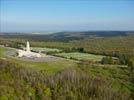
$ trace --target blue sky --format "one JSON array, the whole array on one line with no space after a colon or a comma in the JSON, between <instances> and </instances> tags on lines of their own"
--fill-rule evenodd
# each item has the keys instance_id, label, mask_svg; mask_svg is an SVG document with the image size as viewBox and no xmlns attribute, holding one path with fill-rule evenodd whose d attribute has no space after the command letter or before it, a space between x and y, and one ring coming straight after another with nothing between
<instances>
[{"instance_id":1,"label":"blue sky","mask_svg":"<svg viewBox=\"0 0 134 100\"><path fill-rule=\"evenodd\" d=\"M34 32L53 31L74 31L95 30L134 30L134 0L0 0L0 31L3 32Z\"/></svg>"}]
</instances>

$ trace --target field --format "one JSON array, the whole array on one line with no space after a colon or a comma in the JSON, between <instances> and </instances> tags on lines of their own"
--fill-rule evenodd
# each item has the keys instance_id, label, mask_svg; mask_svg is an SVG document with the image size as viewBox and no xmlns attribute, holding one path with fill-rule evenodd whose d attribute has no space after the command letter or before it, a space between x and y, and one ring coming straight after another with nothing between
<instances>
[{"instance_id":1,"label":"field","mask_svg":"<svg viewBox=\"0 0 134 100\"><path fill-rule=\"evenodd\" d=\"M0 57L1 57L5 56L3 54L5 50L6 52L6 49L2 47L0 47Z\"/></svg>"},{"instance_id":2,"label":"field","mask_svg":"<svg viewBox=\"0 0 134 100\"><path fill-rule=\"evenodd\" d=\"M1 63L0 77L1 81L0 82L0 100L15 99L15 98L19 99L26 98L24 99L47 100L89 100L133 100L133 93L134 89L133 78L133 72L129 65L133 62L125 64L124 63L118 64L101 64L100 62L102 58L107 56L106 54L117 50L121 54L128 54L128 53L132 54L133 48L132 44L133 42L132 37L127 36L121 38L117 37L105 38L102 40L101 38L97 39L96 38L92 39L76 40L68 42L63 42L55 41L57 42L43 41L39 42L39 41L31 41L32 50L37 52L42 51L43 53L47 53L51 55L55 55L60 60L52 61L48 61L40 62L25 60L18 58L14 56L7 56L7 51L11 53L10 47L14 48L14 50L20 46L17 45L21 45L25 46L25 39L20 40L12 38L7 39L3 37L0 41L0 44L9 44L8 47L0 47L0 65ZM117 59L125 61L128 59L123 59L124 55L119 58L118 56L116 57L110 56L114 59ZM83 48L83 52L86 53L79 52L79 48ZM111 43L114 43L113 47ZM84 62L88 60L89 62ZM90 61L95 63L90 63Z\"/></svg>"},{"instance_id":3,"label":"field","mask_svg":"<svg viewBox=\"0 0 134 100\"><path fill-rule=\"evenodd\" d=\"M0 47L0 58L3 58L8 60L9 61L15 62L16 63L20 65L21 66L25 66L27 68L31 68L37 70L42 70L47 72L48 73L55 73L60 71L68 67L73 67L74 66L75 68L76 65L73 61L64 59L60 59L55 61L44 62L46 61L42 62L38 62L28 61L24 60L24 61L20 59L18 59L15 57L9 57L3 54L7 51L10 51L10 49L4 48Z\"/></svg>"},{"instance_id":4,"label":"field","mask_svg":"<svg viewBox=\"0 0 134 100\"><path fill-rule=\"evenodd\" d=\"M130 76L131 74L127 68L128 67L121 67L121 65L107 65L91 64L76 63L73 61L64 59L56 62L35 62L25 61L19 60L13 57L7 57L3 54L9 49L1 48L0 49L0 55L1 53L0 60L1 68L0 73L1 83L2 81L0 88L2 96L1 95L1 100L10 98L14 99L15 97L20 99L21 98L38 98L48 100L55 98L55 99L62 100L65 96L67 99L68 95L72 100L85 98L84 99L90 98L94 99L98 98L103 100L107 95L109 99L109 94L113 95L109 100L115 99L116 100L120 99L121 100L125 100L129 99L131 100L130 96L132 95L133 88L133 84L130 80ZM89 54L89 55L83 58L83 54L81 53L72 53L73 57L78 57L82 56L81 60L82 59L90 57L90 60L94 60L96 61L100 60L103 56L97 55L97 56ZM53 94L53 98L50 96ZM85 94L89 94L86 97ZM94 94L96 94L96 97L94 97ZM6 59L1 59L1 58L5 58ZM6 84L10 83L10 85Z\"/></svg>"},{"instance_id":5,"label":"field","mask_svg":"<svg viewBox=\"0 0 134 100\"><path fill-rule=\"evenodd\" d=\"M34 47L30 49L34 51L39 51L47 53L50 52L61 52L62 50L54 48L38 48L40 47L36 48L38 47Z\"/></svg>"},{"instance_id":6,"label":"field","mask_svg":"<svg viewBox=\"0 0 134 100\"><path fill-rule=\"evenodd\" d=\"M99 55L89 54L85 53L73 52L71 53L59 53L54 55L59 56L69 59L73 59L80 60L91 61L96 62L94 61L98 62L96 61L101 61L102 58L106 56Z\"/></svg>"}]
</instances>

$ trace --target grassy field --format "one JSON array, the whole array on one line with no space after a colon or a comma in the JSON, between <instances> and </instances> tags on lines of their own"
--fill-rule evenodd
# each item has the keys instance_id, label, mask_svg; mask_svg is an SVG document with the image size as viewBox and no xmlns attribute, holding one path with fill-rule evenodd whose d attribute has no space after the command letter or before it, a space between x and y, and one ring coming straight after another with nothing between
<instances>
[{"instance_id":1,"label":"grassy field","mask_svg":"<svg viewBox=\"0 0 134 100\"><path fill-rule=\"evenodd\" d=\"M97 55L84 53L73 52L71 53L61 53L55 54L55 55L63 57L70 59L84 60L91 61L101 61L101 59L105 56L99 55Z\"/></svg>"},{"instance_id":2,"label":"grassy field","mask_svg":"<svg viewBox=\"0 0 134 100\"><path fill-rule=\"evenodd\" d=\"M66 81L68 80L63 81L65 75L65 79L67 77L71 78L71 82L76 80L77 78L75 78L78 75L78 78L82 75L87 75L82 77L84 77L84 78L81 85L80 84L78 81L78 87L77 87L79 90L79 86L82 86L82 88L80 88L80 91L83 87L83 92L85 91L86 86L83 86L86 84L88 87L87 83L88 85L89 80L85 80L85 78L90 76L91 78L95 79L96 85L99 84L100 81L102 81L104 87L102 87L100 88L105 90L108 87L109 90L113 90L112 91L108 93L120 93L129 96L132 94L133 88L133 84L130 80L130 73L127 67L123 67L120 65L106 65L92 64L76 63L72 60L70 60L70 56L71 57L79 60L83 60L83 59L87 60L96 61L100 61L104 56L99 55L95 55L83 53L60 53L56 54L59 56L59 55L69 59L64 59L56 61L50 62L40 62L24 61L17 59L14 57L8 57L4 55L4 52L9 49L1 47L0 48L0 58L5 58L5 60L13 63L12 67L13 66L25 67L25 71L22 74L26 71L29 73L31 72L32 73L28 75L33 75L33 76L27 77L30 79L28 80L35 80L30 78L37 78L38 82L39 80L37 75L36 77L33 77L34 75L32 72L36 71L42 73L46 73L49 75L54 75L54 80L56 75L58 76L59 73L63 73L63 76L60 76L60 78L63 77L63 79L62 78L61 82L65 82L65 84L67 84ZM58 83L56 83L55 88L58 89L54 91L59 91L68 90L66 89L59 90L62 88L64 88L67 86L61 86L60 82ZM10 77L13 76L9 74L9 76L6 72L2 74L1 75L1 76L6 84L8 76ZM76 84L73 86L75 91L77 83L68 83L68 87L70 86L70 93L73 93L77 96L74 91L72 91L71 85ZM31 87L34 91L36 90L34 87L30 86L29 87L27 90L28 92ZM48 89L52 92L53 90L49 87L50 83L47 88ZM77 74L73 71L71 70L73 69L78 71ZM17 88L12 88L13 86L8 90L10 91ZM25 86L25 85L22 87L21 87L22 83L20 80L21 85L19 86L22 88L26 87ZM39 79L42 80L46 78L47 77ZM38 87L39 87L38 84L42 84L43 83L38 83L37 86ZM41 77L42 77L42 74L38 76ZM15 78L11 80L15 80L17 78ZM67 68L69 71L66 72ZM26 83L24 79L23 82ZM100 89L99 91L103 93ZM8 98L8 93L6 95ZM75 74L77 75L75 77L74 76ZM72 81L73 76L74 78L74 79ZM10 83L10 80L7 81ZM13 77L15 77L14 74ZM59 78L58 82L60 80ZM58 80L54 81L57 82L57 81ZM41 85L44 86L44 85L45 84ZM39 88L42 89L42 87ZM19 92L21 91L19 90L18 90ZM107 93L106 91L105 95ZM28 94L27 92L26 96ZM8 70L11 71L13 70ZM4 85L7 86L9 85ZM37 93L32 93L35 94Z\"/></svg>"},{"instance_id":3,"label":"grassy field","mask_svg":"<svg viewBox=\"0 0 134 100\"><path fill-rule=\"evenodd\" d=\"M3 58L9 61L14 62L20 65L25 67L30 68L37 70L42 70L47 72L48 73L53 73L58 72L68 67L75 67L76 65L77 64L73 62L73 61L65 59L61 59L56 61L44 62L38 62L26 61L20 60L14 57L8 57L4 55L4 53L6 50L10 50L8 49L7 49L0 47L0 58L2 58L3 60Z\"/></svg>"},{"instance_id":4,"label":"grassy field","mask_svg":"<svg viewBox=\"0 0 134 100\"><path fill-rule=\"evenodd\" d=\"M5 56L3 54L6 49L1 47L0 48L0 57L1 57Z\"/></svg>"},{"instance_id":5,"label":"grassy field","mask_svg":"<svg viewBox=\"0 0 134 100\"><path fill-rule=\"evenodd\" d=\"M76 65L74 62L66 60L55 61L51 62L34 62L30 61L32 62L28 61L23 61L14 59L10 59L10 61L15 62L20 65L23 66L28 67L26 68L31 68L37 70L42 70L46 72L47 73L51 73L49 74L55 73L61 71L66 68L71 67L75 67Z\"/></svg>"},{"instance_id":6,"label":"grassy field","mask_svg":"<svg viewBox=\"0 0 134 100\"><path fill-rule=\"evenodd\" d=\"M43 48L35 47L30 48L35 51L39 51L48 52L60 52L61 50L60 49L52 48Z\"/></svg>"},{"instance_id":7,"label":"grassy field","mask_svg":"<svg viewBox=\"0 0 134 100\"><path fill-rule=\"evenodd\" d=\"M0 48L0 63L1 63L0 68L0 78L2 83L0 83L0 93L5 97L12 98L21 97L26 99L28 98L30 99L36 97L44 97L44 95L51 98L55 100L65 100L60 97L70 97L66 99L69 100L125 100L133 100L134 86L133 79L134 81L133 73L127 65L104 65L96 63L89 63L81 61L76 63L74 60L69 60L71 59L91 61L99 61L105 56L101 55L96 55L83 53L79 53L75 51L71 53L56 53L56 55L65 58L70 58L68 59L64 59L56 61L46 62L39 62L25 61L18 59L15 57L8 57L3 54L8 49L1 47ZM134 45L134 36L127 36L125 37L116 37L102 38L98 39L98 38L78 40L66 42L48 41L30 41L32 47L35 47L34 50L38 50L42 48L43 51L51 52L55 52L56 48L61 49L66 52L71 52L72 48L83 48L85 52L97 54L112 53L116 52L123 54L129 54L133 55L134 48L133 43ZM19 43L24 43L25 46L25 41L19 39L13 40L15 39L3 39L5 40L0 39L0 44L6 44L15 43L10 47L15 47ZM47 98L41 100L52 100ZM78 99L68 99L74 97ZM30 98L29 93L33 95ZM88 99L86 96L92 97ZM47 48L53 48L55 49L46 49ZM49 74L47 77L45 73ZM81 97L79 99L76 97Z\"/></svg>"}]
</instances>

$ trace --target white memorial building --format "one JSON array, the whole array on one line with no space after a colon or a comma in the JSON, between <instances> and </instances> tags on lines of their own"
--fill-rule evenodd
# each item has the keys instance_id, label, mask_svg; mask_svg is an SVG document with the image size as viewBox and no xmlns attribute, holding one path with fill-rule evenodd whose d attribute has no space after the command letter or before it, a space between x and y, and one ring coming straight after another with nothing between
<instances>
[{"instance_id":1,"label":"white memorial building","mask_svg":"<svg viewBox=\"0 0 134 100\"><path fill-rule=\"evenodd\" d=\"M39 53L32 52L30 49L30 45L28 41L27 40L26 49L27 50L18 50L18 57L41 57L41 54Z\"/></svg>"}]
</instances>

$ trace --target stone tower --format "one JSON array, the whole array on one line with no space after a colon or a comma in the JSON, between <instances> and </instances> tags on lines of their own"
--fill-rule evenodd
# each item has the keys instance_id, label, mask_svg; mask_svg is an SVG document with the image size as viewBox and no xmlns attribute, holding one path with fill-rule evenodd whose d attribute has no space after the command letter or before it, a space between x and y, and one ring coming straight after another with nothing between
<instances>
[{"instance_id":1,"label":"stone tower","mask_svg":"<svg viewBox=\"0 0 134 100\"><path fill-rule=\"evenodd\" d=\"M30 45L28 41L27 40L26 51L29 52L30 52Z\"/></svg>"}]
</instances>

